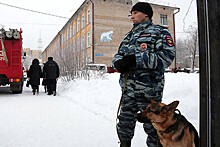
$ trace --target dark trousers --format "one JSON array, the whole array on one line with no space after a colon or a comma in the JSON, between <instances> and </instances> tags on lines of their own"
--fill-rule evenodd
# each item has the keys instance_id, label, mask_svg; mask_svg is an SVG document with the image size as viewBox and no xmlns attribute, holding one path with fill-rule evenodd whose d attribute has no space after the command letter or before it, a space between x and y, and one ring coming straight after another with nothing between
<instances>
[{"instance_id":1,"label":"dark trousers","mask_svg":"<svg viewBox=\"0 0 220 147\"><path fill-rule=\"evenodd\" d=\"M47 83L48 93L51 94L52 94L54 90L56 93L56 79L47 79Z\"/></svg>"},{"instance_id":2,"label":"dark trousers","mask_svg":"<svg viewBox=\"0 0 220 147\"><path fill-rule=\"evenodd\" d=\"M151 103L150 100L151 99L145 98L131 96L133 95L126 90L123 96L123 100L120 112L120 114L118 117L119 121L117 125L118 132L121 138L120 138L122 142L130 141L133 137L136 124L136 121L135 116L139 110L141 112ZM156 131L152 125L151 123L144 123L143 125L145 133L148 135L147 142L148 147L161 147ZM155 98L153 99L160 103L161 99L161 98Z\"/></svg>"}]
</instances>

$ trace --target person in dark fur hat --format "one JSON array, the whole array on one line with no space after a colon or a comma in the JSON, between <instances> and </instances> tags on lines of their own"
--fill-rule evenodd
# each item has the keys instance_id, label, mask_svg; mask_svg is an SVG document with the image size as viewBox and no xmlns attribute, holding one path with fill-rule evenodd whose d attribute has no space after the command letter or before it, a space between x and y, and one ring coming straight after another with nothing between
<instances>
[{"instance_id":1,"label":"person in dark fur hat","mask_svg":"<svg viewBox=\"0 0 220 147\"><path fill-rule=\"evenodd\" d=\"M41 78L42 72L41 68L39 64L39 60L35 58L34 60L33 58L32 65L30 67L29 71L28 71L30 79L29 81L32 88L33 95L35 95L36 91L38 95L39 91L40 79Z\"/></svg>"}]
</instances>

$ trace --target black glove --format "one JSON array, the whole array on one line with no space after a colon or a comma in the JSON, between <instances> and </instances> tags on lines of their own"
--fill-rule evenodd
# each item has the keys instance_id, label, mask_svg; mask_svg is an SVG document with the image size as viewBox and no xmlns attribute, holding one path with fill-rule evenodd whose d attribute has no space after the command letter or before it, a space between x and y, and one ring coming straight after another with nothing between
<instances>
[{"instance_id":1,"label":"black glove","mask_svg":"<svg viewBox=\"0 0 220 147\"><path fill-rule=\"evenodd\" d=\"M124 73L130 71L128 70L132 69L136 67L136 58L134 54L133 55L129 55L125 56L120 60L116 61L114 65L115 65L115 67L120 73Z\"/></svg>"},{"instance_id":2,"label":"black glove","mask_svg":"<svg viewBox=\"0 0 220 147\"><path fill-rule=\"evenodd\" d=\"M136 59L135 54L131 54L133 55L128 55L123 57L122 59L125 65L128 70L132 69L136 67Z\"/></svg>"},{"instance_id":3,"label":"black glove","mask_svg":"<svg viewBox=\"0 0 220 147\"><path fill-rule=\"evenodd\" d=\"M125 73L127 69L126 68L124 64L123 60L119 60L115 62L114 64L115 68L119 71L117 72L124 73Z\"/></svg>"}]
</instances>

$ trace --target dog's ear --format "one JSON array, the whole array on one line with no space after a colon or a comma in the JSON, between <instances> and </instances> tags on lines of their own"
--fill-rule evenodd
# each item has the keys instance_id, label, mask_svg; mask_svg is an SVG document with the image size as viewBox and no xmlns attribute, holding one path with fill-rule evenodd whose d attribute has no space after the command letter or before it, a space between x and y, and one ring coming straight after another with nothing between
<instances>
[{"instance_id":1,"label":"dog's ear","mask_svg":"<svg viewBox=\"0 0 220 147\"><path fill-rule=\"evenodd\" d=\"M151 97L151 103L156 103L158 102L154 101Z\"/></svg>"},{"instance_id":2,"label":"dog's ear","mask_svg":"<svg viewBox=\"0 0 220 147\"><path fill-rule=\"evenodd\" d=\"M162 111L165 112L174 111L178 105L179 103L179 101L175 101L171 103L162 107Z\"/></svg>"}]
</instances>

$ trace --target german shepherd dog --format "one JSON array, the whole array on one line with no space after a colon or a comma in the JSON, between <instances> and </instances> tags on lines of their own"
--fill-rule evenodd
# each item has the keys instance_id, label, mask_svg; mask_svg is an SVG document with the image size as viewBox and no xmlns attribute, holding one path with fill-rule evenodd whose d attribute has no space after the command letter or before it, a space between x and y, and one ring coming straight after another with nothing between
<instances>
[{"instance_id":1,"label":"german shepherd dog","mask_svg":"<svg viewBox=\"0 0 220 147\"><path fill-rule=\"evenodd\" d=\"M146 107L145 111L138 113L136 117L138 121L142 123L151 122L154 127L156 130L159 137L160 141L163 146L164 147L199 147L199 138L198 133L195 128L184 116L179 113L181 112L175 108L179 105L179 101L175 101L167 105L162 103L158 103L153 100L151 100L151 104Z\"/></svg>"}]
</instances>

